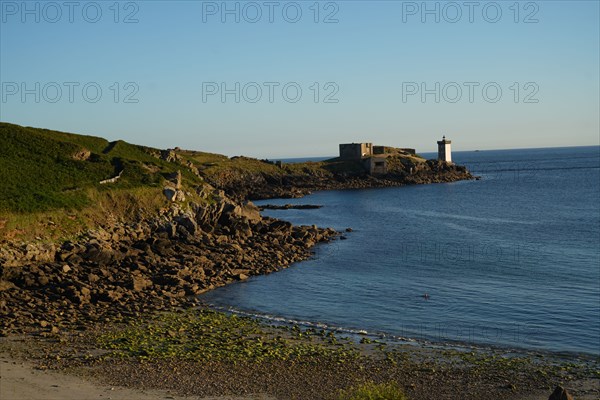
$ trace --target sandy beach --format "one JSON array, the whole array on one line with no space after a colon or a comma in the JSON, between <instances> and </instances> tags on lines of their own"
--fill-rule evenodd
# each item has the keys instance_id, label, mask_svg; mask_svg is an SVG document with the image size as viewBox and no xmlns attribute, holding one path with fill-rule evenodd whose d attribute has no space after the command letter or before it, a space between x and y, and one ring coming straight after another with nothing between
<instances>
[{"instance_id":1,"label":"sandy beach","mask_svg":"<svg viewBox=\"0 0 600 400\"><path fill-rule=\"evenodd\" d=\"M140 390L99 384L88 379L61 372L37 369L29 363L17 360L4 353L0 355L0 399L5 400L130 400L257 400L269 400L274 398L263 395L244 397L213 397L179 396L169 391L159 390Z\"/></svg>"},{"instance_id":2,"label":"sandy beach","mask_svg":"<svg viewBox=\"0 0 600 400\"><path fill-rule=\"evenodd\" d=\"M16 359L5 353L0 353L0 399L5 400L142 400L273 400L277 398L266 395L258 395L242 397L236 396L205 397L193 396L182 396L168 390L146 390L102 384L90 378L85 378L57 371L44 370L37 368L29 362ZM541 391L539 393L513 397L516 400L548 400L548 393ZM573 383L578 390L591 391L598 389L597 382L590 381ZM577 396L577 399L588 400L596 399L593 394Z\"/></svg>"},{"instance_id":3,"label":"sandy beach","mask_svg":"<svg viewBox=\"0 0 600 400\"><path fill-rule=\"evenodd\" d=\"M536 354L508 355L500 351L464 351L426 346L384 344L366 336L359 344L351 339L306 329L268 326L245 318L232 317L212 311L190 310L184 312L163 314L109 327L45 336L0 337L0 396L1 400L108 399L154 400L159 399L247 400L296 399L337 399L340 389L352 387L363 382L396 382L411 400L455 399L458 392L461 399L546 400L556 385L563 384L578 400L597 400L600 389L591 360L574 366L550 355ZM253 337L241 342L239 337Z\"/></svg>"}]
</instances>

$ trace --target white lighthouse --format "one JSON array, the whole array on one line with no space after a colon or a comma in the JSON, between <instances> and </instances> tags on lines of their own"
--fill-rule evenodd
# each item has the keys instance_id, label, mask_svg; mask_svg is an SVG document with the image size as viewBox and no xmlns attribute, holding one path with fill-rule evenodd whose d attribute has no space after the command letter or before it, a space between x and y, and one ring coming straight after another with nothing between
<instances>
[{"instance_id":1,"label":"white lighthouse","mask_svg":"<svg viewBox=\"0 0 600 400\"><path fill-rule=\"evenodd\" d=\"M451 163L452 162L451 153L451 141L446 139L444 135L442 141L437 141L438 147L438 160L439 160Z\"/></svg>"}]
</instances>

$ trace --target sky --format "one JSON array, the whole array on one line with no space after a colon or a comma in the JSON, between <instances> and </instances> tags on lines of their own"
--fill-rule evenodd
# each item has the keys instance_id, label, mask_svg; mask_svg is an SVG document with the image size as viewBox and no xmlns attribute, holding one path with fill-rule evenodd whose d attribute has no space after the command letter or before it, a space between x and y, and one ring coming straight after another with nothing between
<instances>
[{"instance_id":1,"label":"sky","mask_svg":"<svg viewBox=\"0 0 600 400\"><path fill-rule=\"evenodd\" d=\"M600 145L599 62L599 1L268 1L0 1L0 121L97 136L161 148L177 147L227 154L269 158L328 156L337 154L339 143L367 141L383 145L416 148L418 152L433 151L443 134L452 141L454 150Z\"/></svg>"}]
</instances>

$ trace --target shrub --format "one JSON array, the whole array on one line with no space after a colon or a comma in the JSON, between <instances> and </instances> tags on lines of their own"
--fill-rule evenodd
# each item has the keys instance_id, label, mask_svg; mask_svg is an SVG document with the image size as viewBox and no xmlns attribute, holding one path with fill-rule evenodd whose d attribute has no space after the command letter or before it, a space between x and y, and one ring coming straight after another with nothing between
<instances>
[{"instance_id":1,"label":"shrub","mask_svg":"<svg viewBox=\"0 0 600 400\"><path fill-rule=\"evenodd\" d=\"M341 400L407 400L407 399L399 385L393 382L378 384L370 382L350 388L350 389L340 391L338 399Z\"/></svg>"}]
</instances>

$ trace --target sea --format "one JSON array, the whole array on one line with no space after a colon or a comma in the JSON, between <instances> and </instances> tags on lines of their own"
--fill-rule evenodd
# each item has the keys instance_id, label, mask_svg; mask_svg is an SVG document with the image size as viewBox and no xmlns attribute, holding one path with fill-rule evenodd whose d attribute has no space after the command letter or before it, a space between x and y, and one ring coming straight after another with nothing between
<instances>
[{"instance_id":1,"label":"sea","mask_svg":"<svg viewBox=\"0 0 600 400\"><path fill-rule=\"evenodd\" d=\"M202 299L213 307L278 323L286 323L375 336L390 340L418 344L474 346L593 356L600 357L600 146L581 147L453 152L453 158L456 163L467 167L479 180L388 188L316 192L301 199L278 199L256 202L260 204L316 204L323 208L300 210L265 210L263 214L301 225L317 225L342 231L345 238L317 246L312 258L276 273L225 286L202 295Z\"/></svg>"}]
</instances>

